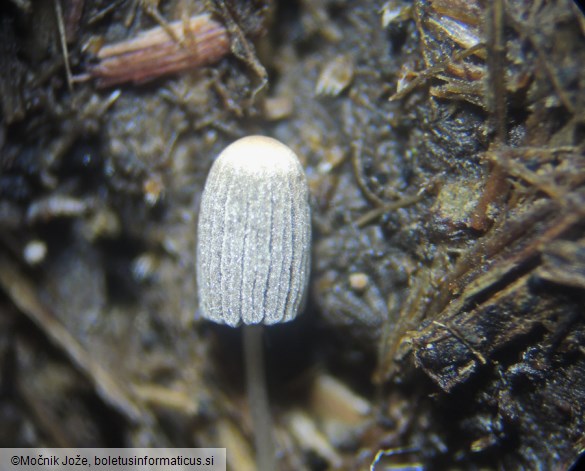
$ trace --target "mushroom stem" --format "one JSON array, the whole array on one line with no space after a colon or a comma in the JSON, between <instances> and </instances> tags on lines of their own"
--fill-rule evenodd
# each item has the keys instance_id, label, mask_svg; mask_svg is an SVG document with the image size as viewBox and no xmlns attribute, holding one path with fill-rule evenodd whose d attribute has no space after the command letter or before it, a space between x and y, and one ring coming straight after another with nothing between
<instances>
[{"instance_id":1,"label":"mushroom stem","mask_svg":"<svg viewBox=\"0 0 585 471\"><path fill-rule=\"evenodd\" d=\"M273 437L273 427L268 398L262 340L263 330L263 325L244 325L243 330L243 342L248 400L252 418L254 433L257 467L258 471L276 471L275 445Z\"/></svg>"}]
</instances>

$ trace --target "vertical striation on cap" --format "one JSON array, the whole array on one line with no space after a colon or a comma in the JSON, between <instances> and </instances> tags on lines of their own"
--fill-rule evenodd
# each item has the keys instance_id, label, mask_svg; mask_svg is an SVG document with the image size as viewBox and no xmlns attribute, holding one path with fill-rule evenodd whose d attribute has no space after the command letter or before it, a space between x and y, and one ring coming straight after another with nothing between
<instances>
[{"instance_id":1,"label":"vertical striation on cap","mask_svg":"<svg viewBox=\"0 0 585 471\"><path fill-rule=\"evenodd\" d=\"M304 304L310 269L311 227L308 187L303 169L294 152L287 146L274 139L262 136L249 136L236 141L225 149L212 166L204 188L199 216L197 240L197 278L200 304L203 316L215 322L236 326L240 324L271 324L293 320Z\"/></svg>"}]
</instances>

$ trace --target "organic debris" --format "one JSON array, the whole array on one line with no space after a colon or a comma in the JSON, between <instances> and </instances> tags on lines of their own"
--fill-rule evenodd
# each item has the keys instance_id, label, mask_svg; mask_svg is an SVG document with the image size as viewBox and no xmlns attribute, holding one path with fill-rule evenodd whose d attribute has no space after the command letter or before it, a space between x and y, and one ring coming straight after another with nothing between
<instances>
[{"instance_id":1,"label":"organic debris","mask_svg":"<svg viewBox=\"0 0 585 471\"><path fill-rule=\"evenodd\" d=\"M291 146L305 167L313 200L314 241L311 292L305 314L289 324L269 329L266 348L276 439L281 470L368 469L569 469L585 448L585 320L583 316L585 281L585 80L585 18L570 0L536 1L399 0L368 2L317 1L13 0L0 6L0 358L0 445L5 446L196 446L227 447L230 469L254 469L252 424L245 398L238 334L203 321L196 297L194 259L197 214L202 187L214 157L236 138L255 133L272 136Z\"/></svg>"}]
</instances>

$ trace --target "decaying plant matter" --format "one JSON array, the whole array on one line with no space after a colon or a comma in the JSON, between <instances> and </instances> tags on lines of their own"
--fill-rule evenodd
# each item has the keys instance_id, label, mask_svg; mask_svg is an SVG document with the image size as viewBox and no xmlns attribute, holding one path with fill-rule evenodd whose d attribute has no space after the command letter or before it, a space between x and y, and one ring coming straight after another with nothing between
<instances>
[{"instance_id":1,"label":"decaying plant matter","mask_svg":"<svg viewBox=\"0 0 585 471\"><path fill-rule=\"evenodd\" d=\"M585 16L570 0L544 2L439 0L344 2L338 0L262 1L13 0L0 6L0 390L0 445L9 446L226 446L231 469L254 469L251 421L246 405L237 334L207 323L199 316L194 267L197 210L205 178L215 155L235 138L254 133L272 136L292 147L305 167L313 200L314 236L312 290L306 312L293 324L268 330L267 364L280 469L385 469L388 465L425 469L567 469L583 454L585 427L585 156ZM201 48L191 41L194 18L204 18L220 36L213 60L199 61ZM161 54L142 41L146 37L166 51ZM160 67L169 54L174 67ZM127 55L138 41L139 56Z\"/></svg>"},{"instance_id":2,"label":"decaying plant matter","mask_svg":"<svg viewBox=\"0 0 585 471\"><path fill-rule=\"evenodd\" d=\"M201 14L182 20L177 20L165 28L160 26L141 33L136 38L101 47L97 53L99 63L91 68L90 76L97 78L97 85L103 87L111 86L130 81L138 83L163 76L212 64L226 55L229 50L229 39L226 29L207 14Z\"/></svg>"}]
</instances>

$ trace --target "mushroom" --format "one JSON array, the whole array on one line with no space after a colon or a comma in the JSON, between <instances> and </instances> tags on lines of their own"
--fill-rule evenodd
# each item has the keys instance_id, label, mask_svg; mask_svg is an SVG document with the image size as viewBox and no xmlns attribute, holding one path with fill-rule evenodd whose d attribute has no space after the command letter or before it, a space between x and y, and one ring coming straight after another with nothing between
<instances>
[{"instance_id":1,"label":"mushroom","mask_svg":"<svg viewBox=\"0 0 585 471\"><path fill-rule=\"evenodd\" d=\"M248 136L234 142L221 153L210 170L203 192L198 224L196 270L199 298L202 315L209 320L234 327L244 324L243 338L248 398L255 431L255 442L258 468L262 471L274 471L276 467L275 449L272 433L272 424L267 395L262 344L262 326L293 320L304 306L310 270L311 225L308 187L305 175L297 156L289 147L274 139L263 136Z\"/></svg>"}]
</instances>

